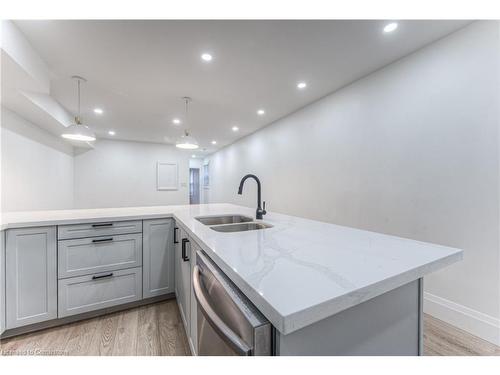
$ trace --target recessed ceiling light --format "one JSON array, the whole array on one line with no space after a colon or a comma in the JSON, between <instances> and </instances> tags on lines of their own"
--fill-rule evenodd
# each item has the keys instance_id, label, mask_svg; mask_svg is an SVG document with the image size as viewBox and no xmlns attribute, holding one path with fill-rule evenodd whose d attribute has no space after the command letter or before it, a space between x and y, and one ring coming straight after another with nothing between
<instances>
[{"instance_id":1,"label":"recessed ceiling light","mask_svg":"<svg viewBox=\"0 0 500 375\"><path fill-rule=\"evenodd\" d=\"M192 156L192 158L196 158L196 155L194 154L190 156Z\"/></svg>"},{"instance_id":2,"label":"recessed ceiling light","mask_svg":"<svg viewBox=\"0 0 500 375\"><path fill-rule=\"evenodd\" d=\"M383 30L385 33L389 33L392 32L398 28L398 24L399 23L393 22L386 25Z\"/></svg>"},{"instance_id":3,"label":"recessed ceiling light","mask_svg":"<svg viewBox=\"0 0 500 375\"><path fill-rule=\"evenodd\" d=\"M211 142L213 145L217 144L217 141L214 140Z\"/></svg>"},{"instance_id":4,"label":"recessed ceiling light","mask_svg":"<svg viewBox=\"0 0 500 375\"><path fill-rule=\"evenodd\" d=\"M115 131L111 130L107 132L109 133L108 134L112 136L114 136L116 134Z\"/></svg>"},{"instance_id":5,"label":"recessed ceiling light","mask_svg":"<svg viewBox=\"0 0 500 375\"><path fill-rule=\"evenodd\" d=\"M257 112L257 114L261 116L265 114L265 110L263 109L259 109Z\"/></svg>"},{"instance_id":6,"label":"recessed ceiling light","mask_svg":"<svg viewBox=\"0 0 500 375\"><path fill-rule=\"evenodd\" d=\"M233 126L232 128L232 132L233 131L235 132L239 130L239 127L237 126Z\"/></svg>"},{"instance_id":7,"label":"recessed ceiling light","mask_svg":"<svg viewBox=\"0 0 500 375\"><path fill-rule=\"evenodd\" d=\"M210 62L213 58L211 54L207 53L203 53L201 56L201 59L207 62Z\"/></svg>"},{"instance_id":8,"label":"recessed ceiling light","mask_svg":"<svg viewBox=\"0 0 500 375\"><path fill-rule=\"evenodd\" d=\"M297 83L297 88L299 89L303 89L307 87L307 83L305 82L301 82Z\"/></svg>"},{"instance_id":9,"label":"recessed ceiling light","mask_svg":"<svg viewBox=\"0 0 500 375\"><path fill-rule=\"evenodd\" d=\"M181 120L177 118L175 118L172 120L173 124L176 124L177 125L181 123Z\"/></svg>"},{"instance_id":10,"label":"recessed ceiling light","mask_svg":"<svg viewBox=\"0 0 500 375\"><path fill-rule=\"evenodd\" d=\"M94 110L94 114L95 113L100 115L103 114L103 110L100 108L95 108Z\"/></svg>"}]
</instances>

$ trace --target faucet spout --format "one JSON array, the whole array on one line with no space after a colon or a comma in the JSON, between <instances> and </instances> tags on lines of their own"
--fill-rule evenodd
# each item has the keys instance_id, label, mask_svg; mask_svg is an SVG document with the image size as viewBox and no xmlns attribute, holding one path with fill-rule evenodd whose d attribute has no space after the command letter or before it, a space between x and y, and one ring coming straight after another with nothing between
<instances>
[{"instance_id":1,"label":"faucet spout","mask_svg":"<svg viewBox=\"0 0 500 375\"><path fill-rule=\"evenodd\" d=\"M264 217L262 216L266 214L265 205L265 201L264 204L264 208L262 208L261 203L261 183L259 179L256 175L252 174L247 174L241 179L240 184L238 190L238 195L242 195L243 188L245 181L249 178L251 178L255 180L257 184L257 202L256 219L261 219Z\"/></svg>"}]
</instances>

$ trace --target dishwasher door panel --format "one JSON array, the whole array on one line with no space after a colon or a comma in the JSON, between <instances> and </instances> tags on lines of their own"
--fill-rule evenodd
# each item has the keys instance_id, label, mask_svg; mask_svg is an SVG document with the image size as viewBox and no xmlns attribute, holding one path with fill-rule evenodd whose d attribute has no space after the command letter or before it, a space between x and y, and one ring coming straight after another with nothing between
<instances>
[{"instance_id":1,"label":"dishwasher door panel","mask_svg":"<svg viewBox=\"0 0 500 375\"><path fill-rule=\"evenodd\" d=\"M198 355L271 355L271 325L267 320L256 308L227 277L203 252L199 251L197 255L197 261L193 273L193 286L197 302L198 315L197 317L198 349Z\"/></svg>"}]
</instances>

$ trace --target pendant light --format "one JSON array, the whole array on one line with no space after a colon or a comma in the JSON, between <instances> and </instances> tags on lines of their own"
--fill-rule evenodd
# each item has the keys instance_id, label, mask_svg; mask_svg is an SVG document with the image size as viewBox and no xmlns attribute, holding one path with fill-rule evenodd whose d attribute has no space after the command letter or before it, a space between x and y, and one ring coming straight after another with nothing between
<instances>
[{"instance_id":1,"label":"pendant light","mask_svg":"<svg viewBox=\"0 0 500 375\"><path fill-rule=\"evenodd\" d=\"M81 104L80 95L80 85L81 81L86 82L85 78L78 76L71 77L77 81L78 95L78 114L75 118L75 123L67 127L62 135L63 138L75 141L96 141L96 136L87 126L82 124L81 120L80 109Z\"/></svg>"},{"instance_id":2,"label":"pendant light","mask_svg":"<svg viewBox=\"0 0 500 375\"><path fill-rule=\"evenodd\" d=\"M188 129L186 129L183 136L182 136L178 139L176 143L176 147L183 149L196 149L199 147L198 143L195 138L191 137L189 133ZM188 117L188 107L189 103L192 99L188 97L184 97L186 111L185 118L185 122L188 123L187 119Z\"/></svg>"}]
</instances>

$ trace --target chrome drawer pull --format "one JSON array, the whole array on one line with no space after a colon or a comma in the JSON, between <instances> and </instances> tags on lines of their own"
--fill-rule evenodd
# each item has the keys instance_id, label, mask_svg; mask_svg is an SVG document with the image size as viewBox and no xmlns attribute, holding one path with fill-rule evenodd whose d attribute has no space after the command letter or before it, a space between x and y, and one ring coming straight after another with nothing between
<instances>
[{"instance_id":1,"label":"chrome drawer pull","mask_svg":"<svg viewBox=\"0 0 500 375\"><path fill-rule=\"evenodd\" d=\"M93 229L94 228L105 227L113 226L113 223L99 223L97 224L92 224Z\"/></svg>"},{"instance_id":2,"label":"chrome drawer pull","mask_svg":"<svg viewBox=\"0 0 500 375\"><path fill-rule=\"evenodd\" d=\"M113 273L111 273L107 274L98 276L94 276L93 275L92 280L95 280L105 278L112 277L113 275Z\"/></svg>"},{"instance_id":3,"label":"chrome drawer pull","mask_svg":"<svg viewBox=\"0 0 500 375\"><path fill-rule=\"evenodd\" d=\"M113 238L111 237L109 238L97 239L93 239L92 242L95 243L109 242L113 241Z\"/></svg>"}]
</instances>

